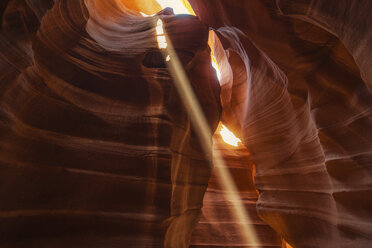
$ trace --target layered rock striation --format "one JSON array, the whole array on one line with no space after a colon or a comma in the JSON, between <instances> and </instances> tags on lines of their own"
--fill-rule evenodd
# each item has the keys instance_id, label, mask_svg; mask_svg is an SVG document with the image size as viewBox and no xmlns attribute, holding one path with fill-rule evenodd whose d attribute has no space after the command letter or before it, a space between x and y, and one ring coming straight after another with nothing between
<instances>
[{"instance_id":1,"label":"layered rock striation","mask_svg":"<svg viewBox=\"0 0 372 248\"><path fill-rule=\"evenodd\" d=\"M152 17L142 18L134 1L66 0L7 0L0 3L1 26L0 39L0 247L188 247L190 243L197 247L250 247L241 241L234 230L239 222L231 215L228 203L211 175L211 153L203 153L185 108L179 98L156 40L155 21L162 19L165 31L174 45L208 120L211 129L215 130L220 119L240 137L248 150L234 155L245 162L228 164L250 213L263 246L278 247L282 237L294 247L370 247L372 242L372 186L371 165L372 161L371 24L371 1L265 0L189 0L198 16L174 16L169 8ZM220 85L210 64L210 51L207 45L209 26L216 32L214 52L221 67ZM197 227L208 182L210 187L204 200L203 218ZM255 204L260 218L274 229L276 233L255 216ZM253 162L256 169L253 189L251 175ZM233 162L230 150L222 153Z\"/></svg>"},{"instance_id":2,"label":"layered rock striation","mask_svg":"<svg viewBox=\"0 0 372 248\"><path fill-rule=\"evenodd\" d=\"M370 43L372 18L368 13L371 8L371 1L202 1L190 1L201 20L214 28L223 46L220 57L228 59L231 69L226 71L222 87L223 120L231 125L241 136L256 166L255 185L260 194L257 206L258 214L294 247L370 247L372 242L371 201L372 122L371 112L372 96L370 85Z\"/></svg>"},{"instance_id":3,"label":"layered rock striation","mask_svg":"<svg viewBox=\"0 0 372 248\"><path fill-rule=\"evenodd\" d=\"M210 63L209 50L207 46L208 28L195 17L187 16L180 18L162 13L155 17L144 18L114 1L84 1L69 0L51 2L11 1L4 13L3 20L1 50L0 147L0 247L187 247L194 227L200 215L203 198L211 172L211 154L203 153L187 114L187 110L183 107L156 42L155 27L157 18L162 18L165 30L173 42L207 117L211 129L215 129L220 118L219 85Z\"/></svg>"}]
</instances>

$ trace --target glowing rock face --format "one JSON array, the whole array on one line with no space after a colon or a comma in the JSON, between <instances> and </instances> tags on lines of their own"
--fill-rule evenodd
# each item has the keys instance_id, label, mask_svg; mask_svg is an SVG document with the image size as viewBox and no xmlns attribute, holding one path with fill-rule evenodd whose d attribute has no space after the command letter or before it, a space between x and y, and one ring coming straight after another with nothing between
<instances>
[{"instance_id":1,"label":"glowing rock face","mask_svg":"<svg viewBox=\"0 0 372 248\"><path fill-rule=\"evenodd\" d=\"M241 142L241 140L237 138L234 134L223 125L222 124L222 128L220 132L220 133L224 142L230 145L237 147L239 142Z\"/></svg>"},{"instance_id":2,"label":"glowing rock face","mask_svg":"<svg viewBox=\"0 0 372 248\"><path fill-rule=\"evenodd\" d=\"M195 15L195 14L191 6L187 0L157 0L157 2L161 5L163 9L169 7L173 9L174 14L184 14ZM221 75L220 68L215 57L213 53L213 40L209 39L208 45L210 46L211 50L211 59L212 67L215 69L218 80L222 79L221 78ZM165 48L164 42L166 41L161 40L160 42L158 37L159 47L161 48ZM162 34L160 30L157 29L157 34ZM212 33L210 33L210 35L215 35ZM142 15L147 16L142 13L141 12Z\"/></svg>"},{"instance_id":3,"label":"glowing rock face","mask_svg":"<svg viewBox=\"0 0 372 248\"><path fill-rule=\"evenodd\" d=\"M185 0L156 0L162 7L163 9L169 7L173 9L174 14L188 14L195 15L189 3Z\"/></svg>"}]
</instances>

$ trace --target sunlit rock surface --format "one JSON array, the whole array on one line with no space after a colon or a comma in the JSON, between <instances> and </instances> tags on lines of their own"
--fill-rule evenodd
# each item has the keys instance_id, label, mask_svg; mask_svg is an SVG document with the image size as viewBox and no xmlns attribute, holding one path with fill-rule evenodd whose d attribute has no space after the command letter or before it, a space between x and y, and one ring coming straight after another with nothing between
<instances>
[{"instance_id":1,"label":"sunlit rock surface","mask_svg":"<svg viewBox=\"0 0 372 248\"><path fill-rule=\"evenodd\" d=\"M232 216L230 207L216 181L209 164L210 154L203 154L156 43L155 30L152 26L157 17L144 18L138 13L146 1L86 0L5 0L0 2L1 21L0 48L0 247L189 247L249 247L238 234L238 220ZM189 0L199 18L174 16L169 8L159 13L187 72L213 130L220 119L241 138L248 150L228 150L226 146L220 148L234 177L263 247L279 247L282 237L294 247L370 247L372 243L372 131L371 18L372 2L368 0L351 1L347 0L249 0ZM221 91L211 64L207 46L208 26L214 28L218 38L215 52L221 67ZM157 5L147 1L145 10ZM253 163L255 167L254 189L252 183ZM204 196L203 215L198 223Z\"/></svg>"}]
</instances>

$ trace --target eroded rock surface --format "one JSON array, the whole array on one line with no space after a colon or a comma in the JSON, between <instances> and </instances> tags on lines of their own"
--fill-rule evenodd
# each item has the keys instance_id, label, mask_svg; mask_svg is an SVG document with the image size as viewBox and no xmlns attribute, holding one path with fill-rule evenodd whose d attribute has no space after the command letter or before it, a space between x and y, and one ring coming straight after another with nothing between
<instances>
[{"instance_id":1,"label":"eroded rock surface","mask_svg":"<svg viewBox=\"0 0 372 248\"><path fill-rule=\"evenodd\" d=\"M117 1L83 0L12 0L1 2L2 23L0 37L0 247L187 247L200 215L203 199L211 173L209 164L210 154L203 154L156 43L154 24L156 17L143 18ZM220 118L220 96L223 110L221 118L244 142L256 167L255 186L259 193L257 207L258 215L278 233L274 234L270 228L258 233L264 245L278 246L280 235L294 247L371 247L372 237L372 185L371 166L372 156L371 29L371 1L265 0L190 0L201 21L193 17L174 17L169 9L159 13L202 104L211 128L215 129ZM211 205L218 204L227 213L226 203L211 178L203 217L193 237L195 246L218 247L217 241L231 247L245 247L232 230L239 221L231 218L231 229L224 233L226 216L217 215ZM221 43L217 57L223 60L221 91L210 63L209 50L206 45L209 26L213 27ZM248 210L254 214L255 190L245 188L241 191L249 192ZM250 177L238 177L235 173L237 185L251 185ZM241 166L248 176L253 172Z\"/></svg>"},{"instance_id":2,"label":"eroded rock surface","mask_svg":"<svg viewBox=\"0 0 372 248\"><path fill-rule=\"evenodd\" d=\"M232 69L233 80L222 82L222 103L224 107L223 120L231 125L242 137L256 166L255 184L260 193L257 208L259 215L290 243L295 247L370 247L372 240L371 198L372 188L371 166L372 156L372 119L371 115L372 95L370 88L370 43L372 18L370 14L371 1L363 1L202 1L191 0L195 11L205 23L215 28L223 45Z\"/></svg>"},{"instance_id":3,"label":"eroded rock surface","mask_svg":"<svg viewBox=\"0 0 372 248\"><path fill-rule=\"evenodd\" d=\"M1 41L0 121L0 247L187 247L194 227L199 217L203 198L211 172L210 155L202 151L189 119L174 87L173 82L158 48L155 35L155 18L144 18L137 13L119 11L124 6L115 6L116 2L66 0L53 2L21 1L11 1L4 13ZM171 38L204 109L211 128L215 129L219 120L220 111L218 82L210 64L209 49L206 45L209 29L194 17L178 17L160 14L167 32ZM107 48L107 41L113 41L111 49ZM127 34L133 34L129 40Z\"/></svg>"},{"instance_id":4,"label":"eroded rock surface","mask_svg":"<svg viewBox=\"0 0 372 248\"><path fill-rule=\"evenodd\" d=\"M245 240L241 231L243 220L236 217L233 205L228 196L229 192L224 189L218 179L217 165L215 165L204 197L202 212L202 216L193 234L190 248L203 248L244 247L249 248L258 247L250 241ZM259 217L256 210L256 205L258 198L258 193L255 187L253 178L255 167L250 158L250 154L241 142L237 147L226 144L222 139L219 133L221 126L219 126L216 131L213 137L214 150L218 150L222 155L229 170L237 186L239 193L249 217L248 223L254 231L261 248L282 248L282 242L281 236L277 234L274 230Z\"/></svg>"}]
</instances>

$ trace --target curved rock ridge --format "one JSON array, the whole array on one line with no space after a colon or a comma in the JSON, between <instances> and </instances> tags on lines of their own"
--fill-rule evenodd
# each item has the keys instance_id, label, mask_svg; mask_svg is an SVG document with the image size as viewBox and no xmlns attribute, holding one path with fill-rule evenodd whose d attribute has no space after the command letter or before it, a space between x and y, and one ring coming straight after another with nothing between
<instances>
[{"instance_id":1,"label":"curved rock ridge","mask_svg":"<svg viewBox=\"0 0 372 248\"><path fill-rule=\"evenodd\" d=\"M230 81L222 82L222 103L224 107L223 120L237 131L251 154L251 158L256 165L255 185L260 193L257 208L258 214L294 247L369 247L372 243L372 200L371 156L372 146L372 94L370 90L370 44L371 28L370 1L255 1L198 1L190 0L191 4L201 20L214 28L220 39L225 51L220 51L229 61L231 69Z\"/></svg>"},{"instance_id":2,"label":"curved rock ridge","mask_svg":"<svg viewBox=\"0 0 372 248\"><path fill-rule=\"evenodd\" d=\"M180 100L156 43L153 21L162 17L165 30L174 44L209 122L211 129L216 129L220 117L219 84L210 63L210 51L207 46L208 28L195 17L187 16L177 17L168 12L159 13L157 17L143 18L138 16L143 24L142 28L133 31L141 33L128 39L125 31L115 21L104 17L117 17L124 22L128 14L115 7L116 1L98 1L64 0L54 1L11 1L4 13L1 37L0 82L0 247L188 247L192 231L200 215L203 198L211 172L210 159L212 155L203 153L187 114ZM110 48L106 42L115 36L117 40L116 47ZM133 42L129 47L137 48L134 53L127 52L128 42ZM28 26L24 26L23 20L35 20ZM149 46L142 47L141 38L146 39ZM100 4L93 7L93 16L91 3ZM10 27L19 29L15 33Z\"/></svg>"}]
</instances>

